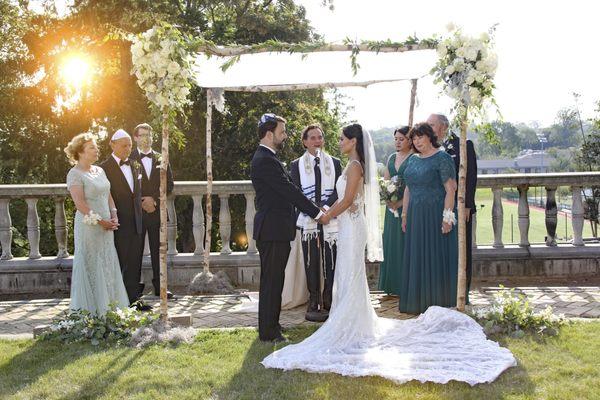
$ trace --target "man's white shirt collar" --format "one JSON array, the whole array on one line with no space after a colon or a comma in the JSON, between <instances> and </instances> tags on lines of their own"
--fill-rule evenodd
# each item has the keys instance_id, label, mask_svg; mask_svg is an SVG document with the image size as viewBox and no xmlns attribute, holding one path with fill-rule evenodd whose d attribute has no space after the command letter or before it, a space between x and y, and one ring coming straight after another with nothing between
<instances>
[{"instance_id":1,"label":"man's white shirt collar","mask_svg":"<svg viewBox=\"0 0 600 400\"><path fill-rule=\"evenodd\" d=\"M260 146L264 147L271 151L273 154L277 154L275 153L277 152L268 146L261 143Z\"/></svg>"}]
</instances>

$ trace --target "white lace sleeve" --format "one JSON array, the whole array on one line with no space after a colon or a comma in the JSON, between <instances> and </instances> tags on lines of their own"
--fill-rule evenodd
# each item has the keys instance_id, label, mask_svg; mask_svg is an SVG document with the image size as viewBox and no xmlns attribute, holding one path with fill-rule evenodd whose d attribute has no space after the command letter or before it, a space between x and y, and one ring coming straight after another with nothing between
<instances>
[{"instance_id":1,"label":"white lace sleeve","mask_svg":"<svg viewBox=\"0 0 600 400\"><path fill-rule=\"evenodd\" d=\"M66 180L67 188L69 190L74 186L84 186L83 178L80 172L78 171L74 168L72 168L68 173Z\"/></svg>"}]
</instances>

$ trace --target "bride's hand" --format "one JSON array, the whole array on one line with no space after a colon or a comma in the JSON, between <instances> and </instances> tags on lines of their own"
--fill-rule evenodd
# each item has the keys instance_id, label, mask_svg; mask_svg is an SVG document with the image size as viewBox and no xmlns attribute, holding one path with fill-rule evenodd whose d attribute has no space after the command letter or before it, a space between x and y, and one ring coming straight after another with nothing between
<instances>
[{"instance_id":1,"label":"bride's hand","mask_svg":"<svg viewBox=\"0 0 600 400\"><path fill-rule=\"evenodd\" d=\"M402 220L402 224L401 222L402 228L402 230L405 234L406 232L406 224L407 226L406 220L406 216L404 215L401 216Z\"/></svg>"},{"instance_id":2,"label":"bride's hand","mask_svg":"<svg viewBox=\"0 0 600 400\"><path fill-rule=\"evenodd\" d=\"M449 233L452 229L452 225L445 222L443 222L442 225L442 233L445 234Z\"/></svg>"}]
</instances>

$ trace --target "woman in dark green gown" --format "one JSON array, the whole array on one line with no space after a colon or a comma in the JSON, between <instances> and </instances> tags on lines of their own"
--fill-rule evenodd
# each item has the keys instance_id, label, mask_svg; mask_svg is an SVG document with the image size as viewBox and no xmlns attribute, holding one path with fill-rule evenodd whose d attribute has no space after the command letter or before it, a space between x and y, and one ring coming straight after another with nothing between
<instances>
[{"instance_id":1,"label":"woman in dark green gown","mask_svg":"<svg viewBox=\"0 0 600 400\"><path fill-rule=\"evenodd\" d=\"M421 313L431 306L455 307L456 300L458 257L457 232L455 225L455 198L456 184L454 163L450 155L443 151L438 151L440 146L431 127L425 122L412 128L410 134L413 144L418 152L409 158L404 173L404 178L407 186L404 197L402 219L402 225L405 233L404 264L399 303L399 311L416 314Z\"/></svg>"},{"instance_id":2,"label":"woman in dark green gown","mask_svg":"<svg viewBox=\"0 0 600 400\"><path fill-rule=\"evenodd\" d=\"M402 199L400 198L398 202L386 204L383 237L383 241L384 261L380 264L379 283L379 289L388 294L398 295L400 291L400 282L402 274L404 239L404 232L402 232L400 215L402 212ZM396 152L388 157L387 167L385 171L384 178L389 180L396 176L398 179L402 179L404 171L406 167L408 159L412 153L412 142L408 136L410 128L408 126L404 126L395 130L394 135L395 146ZM403 181L401 181L400 193L403 193L405 186ZM396 210L397 216L391 211Z\"/></svg>"}]
</instances>

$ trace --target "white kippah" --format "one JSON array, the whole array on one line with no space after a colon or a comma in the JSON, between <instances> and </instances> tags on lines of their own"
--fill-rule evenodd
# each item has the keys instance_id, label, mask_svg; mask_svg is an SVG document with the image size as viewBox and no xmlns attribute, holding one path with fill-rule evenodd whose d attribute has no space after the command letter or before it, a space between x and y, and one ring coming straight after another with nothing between
<instances>
[{"instance_id":1,"label":"white kippah","mask_svg":"<svg viewBox=\"0 0 600 400\"><path fill-rule=\"evenodd\" d=\"M111 138L111 141L115 141L124 138L129 138L131 139L130 135L124 130L122 129L118 129L113 135Z\"/></svg>"}]
</instances>

